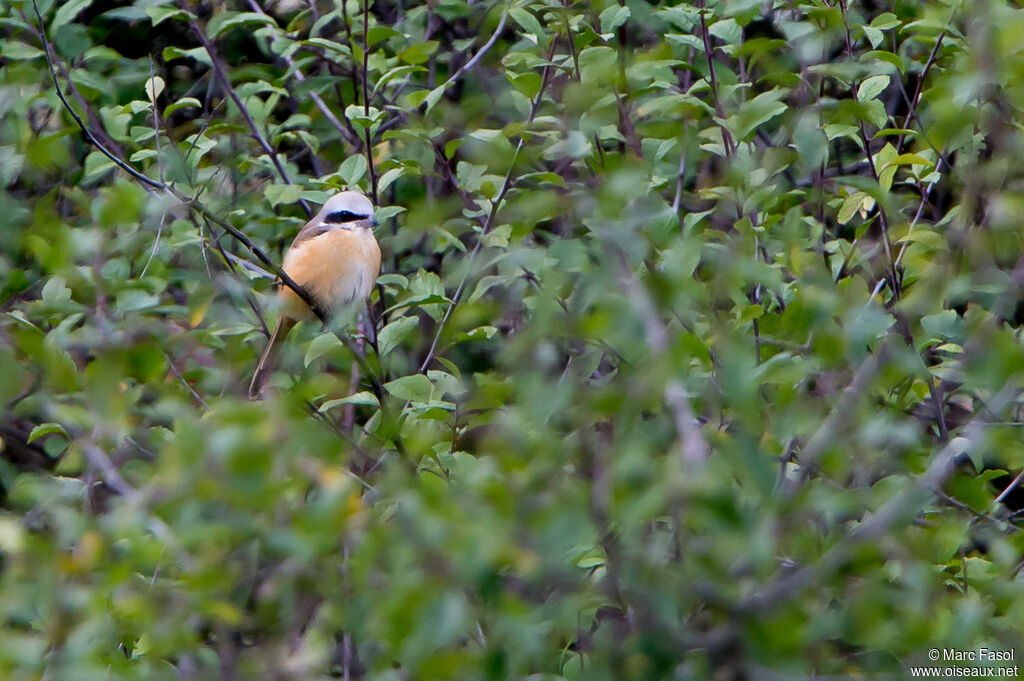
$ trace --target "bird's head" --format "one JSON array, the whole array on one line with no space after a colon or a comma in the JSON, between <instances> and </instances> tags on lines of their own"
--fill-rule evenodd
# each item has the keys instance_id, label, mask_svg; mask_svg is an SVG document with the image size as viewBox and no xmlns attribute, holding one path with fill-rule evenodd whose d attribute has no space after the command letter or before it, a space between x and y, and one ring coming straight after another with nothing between
<instances>
[{"instance_id":1,"label":"bird's head","mask_svg":"<svg viewBox=\"0 0 1024 681\"><path fill-rule=\"evenodd\" d=\"M338 227L346 229L363 228L374 228L378 223L374 215L374 208L372 203L364 194L354 191L343 191L331 197L323 206L317 216L321 224L328 227Z\"/></svg>"}]
</instances>

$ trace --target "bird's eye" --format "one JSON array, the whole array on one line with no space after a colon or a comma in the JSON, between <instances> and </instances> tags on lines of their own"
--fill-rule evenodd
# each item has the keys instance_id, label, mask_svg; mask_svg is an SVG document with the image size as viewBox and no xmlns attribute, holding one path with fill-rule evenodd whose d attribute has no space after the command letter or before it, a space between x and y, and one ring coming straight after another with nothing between
<instances>
[{"instance_id":1,"label":"bird's eye","mask_svg":"<svg viewBox=\"0 0 1024 681\"><path fill-rule=\"evenodd\" d=\"M330 213L326 216L325 221L329 223L342 223L355 221L365 217L346 210L341 211L337 211Z\"/></svg>"}]
</instances>

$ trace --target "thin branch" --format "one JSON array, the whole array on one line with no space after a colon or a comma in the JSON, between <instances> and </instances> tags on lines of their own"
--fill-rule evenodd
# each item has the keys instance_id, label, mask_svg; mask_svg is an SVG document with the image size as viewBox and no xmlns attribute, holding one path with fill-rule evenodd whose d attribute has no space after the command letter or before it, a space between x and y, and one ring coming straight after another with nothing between
<instances>
[{"instance_id":1,"label":"thin branch","mask_svg":"<svg viewBox=\"0 0 1024 681\"><path fill-rule=\"evenodd\" d=\"M368 59L369 55L368 34L368 23L370 0L363 0L364 5L363 18L362 49L362 72L361 81L363 96L364 114L369 120L370 98L368 91ZM378 205L378 179L374 162L371 130L369 126L364 129L364 150L366 155L368 171L370 176L371 195L374 205Z\"/></svg>"},{"instance_id":2,"label":"thin branch","mask_svg":"<svg viewBox=\"0 0 1024 681\"><path fill-rule=\"evenodd\" d=\"M497 27L486 43L464 64L451 75L439 88L444 92L460 78L465 73L479 62L482 57L488 52L495 43L503 30L507 20L507 13L503 12L500 19ZM421 114L426 111L426 102L424 101L419 105L418 109Z\"/></svg>"},{"instance_id":3,"label":"thin branch","mask_svg":"<svg viewBox=\"0 0 1024 681\"><path fill-rule=\"evenodd\" d=\"M203 398L183 376L177 368L169 355L165 352L162 352L172 372L179 381L184 385L191 395L206 411L210 411L210 407Z\"/></svg>"},{"instance_id":4,"label":"thin branch","mask_svg":"<svg viewBox=\"0 0 1024 681\"><path fill-rule=\"evenodd\" d=\"M927 192L923 192L922 198L914 217L909 225L907 234L910 235L921 217L925 206L927 204L936 183L930 183ZM899 267L911 242L910 240L905 240L902 244L894 262L894 269ZM883 278L878 281L870 296L865 306L869 305L880 292L885 283L885 279ZM943 161L940 159L936 166L936 171ZM953 168L947 164L947 168Z\"/></svg>"},{"instance_id":5,"label":"thin branch","mask_svg":"<svg viewBox=\"0 0 1024 681\"><path fill-rule=\"evenodd\" d=\"M1014 478L1014 479L998 496L994 501L995 504L999 504L1005 500L1009 494L1013 492L1020 484L1023 479L1024 481L1024 470Z\"/></svg>"},{"instance_id":6,"label":"thin branch","mask_svg":"<svg viewBox=\"0 0 1024 681\"><path fill-rule=\"evenodd\" d=\"M163 184L144 175L122 160L99 141L72 107L66 98L60 86L51 53L49 41L45 36L45 27L36 0L31 1L38 21L44 49L44 53L58 98L82 131L88 142L92 144L103 154L135 179L152 188L159 189L166 188Z\"/></svg>"},{"instance_id":7,"label":"thin branch","mask_svg":"<svg viewBox=\"0 0 1024 681\"><path fill-rule=\"evenodd\" d=\"M286 171L278 158L275 151L260 131L256 123L228 79L223 65L215 47L195 19L189 19L189 25L210 58L211 66L215 76L231 99L239 109L240 113L252 136L268 156L285 184L293 184ZM308 217L312 217L314 212L306 201L300 198L299 203Z\"/></svg>"},{"instance_id":8,"label":"thin branch","mask_svg":"<svg viewBox=\"0 0 1024 681\"><path fill-rule=\"evenodd\" d=\"M512 175L521 150L524 144L524 135L520 134L509 168L506 174L501 188L492 203L491 208L481 227L476 243L468 258L467 269L452 297L452 301L439 324L429 349L419 368L419 373L425 373L433 358L442 333L455 308L460 302L466 286L472 272L472 266L478 254L482 249L484 236L489 233L497 213L512 183ZM546 65L542 72L542 80L539 90L534 99L526 124L529 125L534 119L541 103L548 82L550 67Z\"/></svg>"},{"instance_id":9,"label":"thin branch","mask_svg":"<svg viewBox=\"0 0 1024 681\"><path fill-rule=\"evenodd\" d=\"M317 92L310 90L307 94L325 118L339 133L345 139L351 144L355 144L358 138L350 128L346 128L331 110L323 99ZM306 83L306 78L294 61L288 54L283 54L279 57L287 66L289 71L300 84ZM247 0L249 6L254 12L272 19L263 9L256 0ZM271 38L271 44L281 39L274 34Z\"/></svg>"},{"instance_id":10,"label":"thin branch","mask_svg":"<svg viewBox=\"0 0 1024 681\"><path fill-rule=\"evenodd\" d=\"M709 70L709 81L716 113L720 119L725 120L725 114L719 96L717 79L712 55L713 51L705 15L706 7L706 0L699 0L698 4L701 30L701 37ZM731 157L734 150L734 144L730 132L722 125L721 130L724 150L727 157Z\"/></svg>"},{"instance_id":11,"label":"thin branch","mask_svg":"<svg viewBox=\"0 0 1024 681\"><path fill-rule=\"evenodd\" d=\"M931 51L924 67L919 77L912 100L908 102L908 113L904 120L903 129L908 129L912 119L916 119L916 110L922 94L924 82L933 64L935 63L938 52L947 32L943 31L939 35ZM902 132L897 139L895 147L897 151L901 150L905 135Z\"/></svg>"},{"instance_id":12,"label":"thin branch","mask_svg":"<svg viewBox=\"0 0 1024 681\"><path fill-rule=\"evenodd\" d=\"M883 206L878 204L878 211L884 248L890 271L890 284L893 294L897 299L902 297L902 288L898 273L898 266L894 258L888 216ZM858 130L861 143L866 156L871 174L876 183L880 183L880 176L873 157L869 140L867 136L865 124L863 120L858 119ZM853 45L847 11L847 0L839 0L845 31L845 45L847 54L851 60L855 60ZM857 83L855 79L851 84L852 95L856 100L857 92Z\"/></svg>"}]
</instances>

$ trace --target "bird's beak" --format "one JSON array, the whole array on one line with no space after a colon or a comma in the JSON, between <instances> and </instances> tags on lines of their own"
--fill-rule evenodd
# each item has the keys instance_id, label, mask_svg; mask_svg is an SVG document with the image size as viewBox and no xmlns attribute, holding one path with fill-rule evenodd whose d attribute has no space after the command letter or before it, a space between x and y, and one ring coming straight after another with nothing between
<instances>
[{"instance_id":1,"label":"bird's beak","mask_svg":"<svg viewBox=\"0 0 1024 681\"><path fill-rule=\"evenodd\" d=\"M369 222L371 227L377 227L379 224L378 220L376 219L375 215L370 215L369 218Z\"/></svg>"}]
</instances>

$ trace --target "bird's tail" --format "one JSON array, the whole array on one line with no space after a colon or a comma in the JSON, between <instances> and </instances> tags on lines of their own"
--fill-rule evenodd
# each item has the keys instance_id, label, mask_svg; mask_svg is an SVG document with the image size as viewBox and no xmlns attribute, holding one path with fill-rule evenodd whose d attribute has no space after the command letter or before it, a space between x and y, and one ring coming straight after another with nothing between
<instances>
[{"instance_id":1,"label":"bird's tail","mask_svg":"<svg viewBox=\"0 0 1024 681\"><path fill-rule=\"evenodd\" d=\"M267 383L275 368L280 351L287 336L296 322L289 318L281 316L261 357L253 376L249 389L249 398L253 400L260 398L266 387Z\"/></svg>"}]
</instances>

